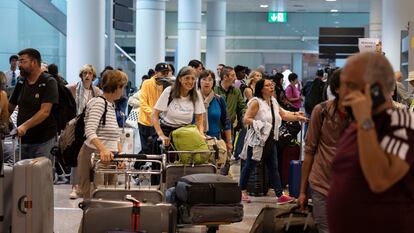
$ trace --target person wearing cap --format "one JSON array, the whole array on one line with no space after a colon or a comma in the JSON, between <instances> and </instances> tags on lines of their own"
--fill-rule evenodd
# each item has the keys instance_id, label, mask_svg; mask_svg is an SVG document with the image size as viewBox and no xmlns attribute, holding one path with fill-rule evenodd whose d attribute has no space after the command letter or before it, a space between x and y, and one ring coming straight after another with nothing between
<instances>
[{"instance_id":1,"label":"person wearing cap","mask_svg":"<svg viewBox=\"0 0 414 233\"><path fill-rule=\"evenodd\" d=\"M161 94L168 84L169 65L163 62L157 64L155 68L155 75L149 79L144 81L141 88L140 93L139 100L140 106L139 110L138 125L140 136L141 144L142 148L141 153L148 154L152 154L154 150L151 139L157 136L156 132L151 121L151 117L153 110L153 108L161 95Z\"/></svg>"}]
</instances>

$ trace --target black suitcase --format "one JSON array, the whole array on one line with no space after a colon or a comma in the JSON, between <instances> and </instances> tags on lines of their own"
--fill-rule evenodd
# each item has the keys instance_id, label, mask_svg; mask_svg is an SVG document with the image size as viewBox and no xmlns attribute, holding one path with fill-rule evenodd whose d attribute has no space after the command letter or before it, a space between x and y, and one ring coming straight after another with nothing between
<instances>
[{"instance_id":1,"label":"black suitcase","mask_svg":"<svg viewBox=\"0 0 414 233\"><path fill-rule=\"evenodd\" d=\"M181 201L186 204L231 204L240 203L241 199L241 191L239 186L237 182L230 178L219 174L194 174L182 177L178 182L176 188L176 192L177 198Z\"/></svg>"},{"instance_id":2,"label":"black suitcase","mask_svg":"<svg viewBox=\"0 0 414 233\"><path fill-rule=\"evenodd\" d=\"M201 224L216 223L217 225L224 224L228 224L242 221L244 212L243 211L243 205L239 203L238 204L216 205L189 205L183 204L178 206L179 214L180 218L179 219L181 224Z\"/></svg>"},{"instance_id":3,"label":"black suitcase","mask_svg":"<svg viewBox=\"0 0 414 233\"><path fill-rule=\"evenodd\" d=\"M247 191L250 196L266 196L268 192L269 188L269 177L267 173L267 168L263 161L259 161L261 162L256 162L255 166L251 168L250 173L250 174L247 185ZM242 162L241 167L243 167L245 163L243 159Z\"/></svg>"}]
</instances>

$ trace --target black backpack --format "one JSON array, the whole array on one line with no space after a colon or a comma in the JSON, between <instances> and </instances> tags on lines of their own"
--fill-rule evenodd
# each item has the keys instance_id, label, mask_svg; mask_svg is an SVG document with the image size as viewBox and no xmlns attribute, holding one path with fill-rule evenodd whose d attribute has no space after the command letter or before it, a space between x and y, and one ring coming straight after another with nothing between
<instances>
[{"instance_id":1,"label":"black backpack","mask_svg":"<svg viewBox=\"0 0 414 233\"><path fill-rule=\"evenodd\" d=\"M54 116L57 123L57 131L59 135L61 132L69 121L76 117L76 102L70 90L64 85L60 82L57 82L58 91L59 95L59 103L53 107L53 116Z\"/></svg>"},{"instance_id":2,"label":"black backpack","mask_svg":"<svg viewBox=\"0 0 414 233\"><path fill-rule=\"evenodd\" d=\"M323 97L324 85L323 81L321 79L317 78L312 83L309 91L305 96L305 109L306 113L311 114L313 109L317 104L321 103L324 99Z\"/></svg>"},{"instance_id":3,"label":"black backpack","mask_svg":"<svg viewBox=\"0 0 414 233\"><path fill-rule=\"evenodd\" d=\"M63 130L68 122L72 119L76 117L76 102L73 96L68 88L56 79L57 84L58 94L58 104L54 104L52 108L52 115L56 121L57 127L57 133L60 134L61 130ZM39 87L45 87L49 79L54 79L54 77L47 73L43 72L39 78L39 82L38 83ZM26 80L25 78L21 78L17 83L15 87L18 94L19 94ZM46 89L42 88L42 96Z\"/></svg>"}]
</instances>

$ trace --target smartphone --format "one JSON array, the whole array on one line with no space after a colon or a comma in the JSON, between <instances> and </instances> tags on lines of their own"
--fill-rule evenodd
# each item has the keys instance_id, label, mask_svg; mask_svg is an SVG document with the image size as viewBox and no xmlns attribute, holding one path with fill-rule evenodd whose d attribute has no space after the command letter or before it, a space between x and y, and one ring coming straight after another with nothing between
<instances>
[{"instance_id":1,"label":"smartphone","mask_svg":"<svg viewBox=\"0 0 414 233\"><path fill-rule=\"evenodd\" d=\"M382 105L386 101L382 91L382 89L379 83L375 83L371 85L370 92L372 100L372 108L373 110L377 108L378 106ZM351 107L346 107L345 109L349 116L353 119L355 119L354 118Z\"/></svg>"},{"instance_id":2,"label":"smartphone","mask_svg":"<svg viewBox=\"0 0 414 233\"><path fill-rule=\"evenodd\" d=\"M377 108L379 106L386 102L385 97L384 97L382 89L379 83L375 83L373 84L372 84L370 89L372 101L372 108L373 110Z\"/></svg>"}]
</instances>

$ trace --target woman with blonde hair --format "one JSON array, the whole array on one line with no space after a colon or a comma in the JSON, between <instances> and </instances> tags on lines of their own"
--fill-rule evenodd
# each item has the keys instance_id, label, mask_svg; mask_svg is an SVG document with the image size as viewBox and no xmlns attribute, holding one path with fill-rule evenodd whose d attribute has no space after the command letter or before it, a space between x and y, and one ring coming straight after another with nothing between
<instances>
[{"instance_id":1,"label":"woman with blonde hair","mask_svg":"<svg viewBox=\"0 0 414 233\"><path fill-rule=\"evenodd\" d=\"M0 90L6 90L7 80L7 78L4 72L0 71Z\"/></svg>"},{"instance_id":2,"label":"woman with blonde hair","mask_svg":"<svg viewBox=\"0 0 414 233\"><path fill-rule=\"evenodd\" d=\"M248 77L247 86L244 90L243 95L247 103L254 95L255 86L258 81L262 79L262 74L260 71L256 70L255 70L251 72Z\"/></svg>"}]
</instances>

